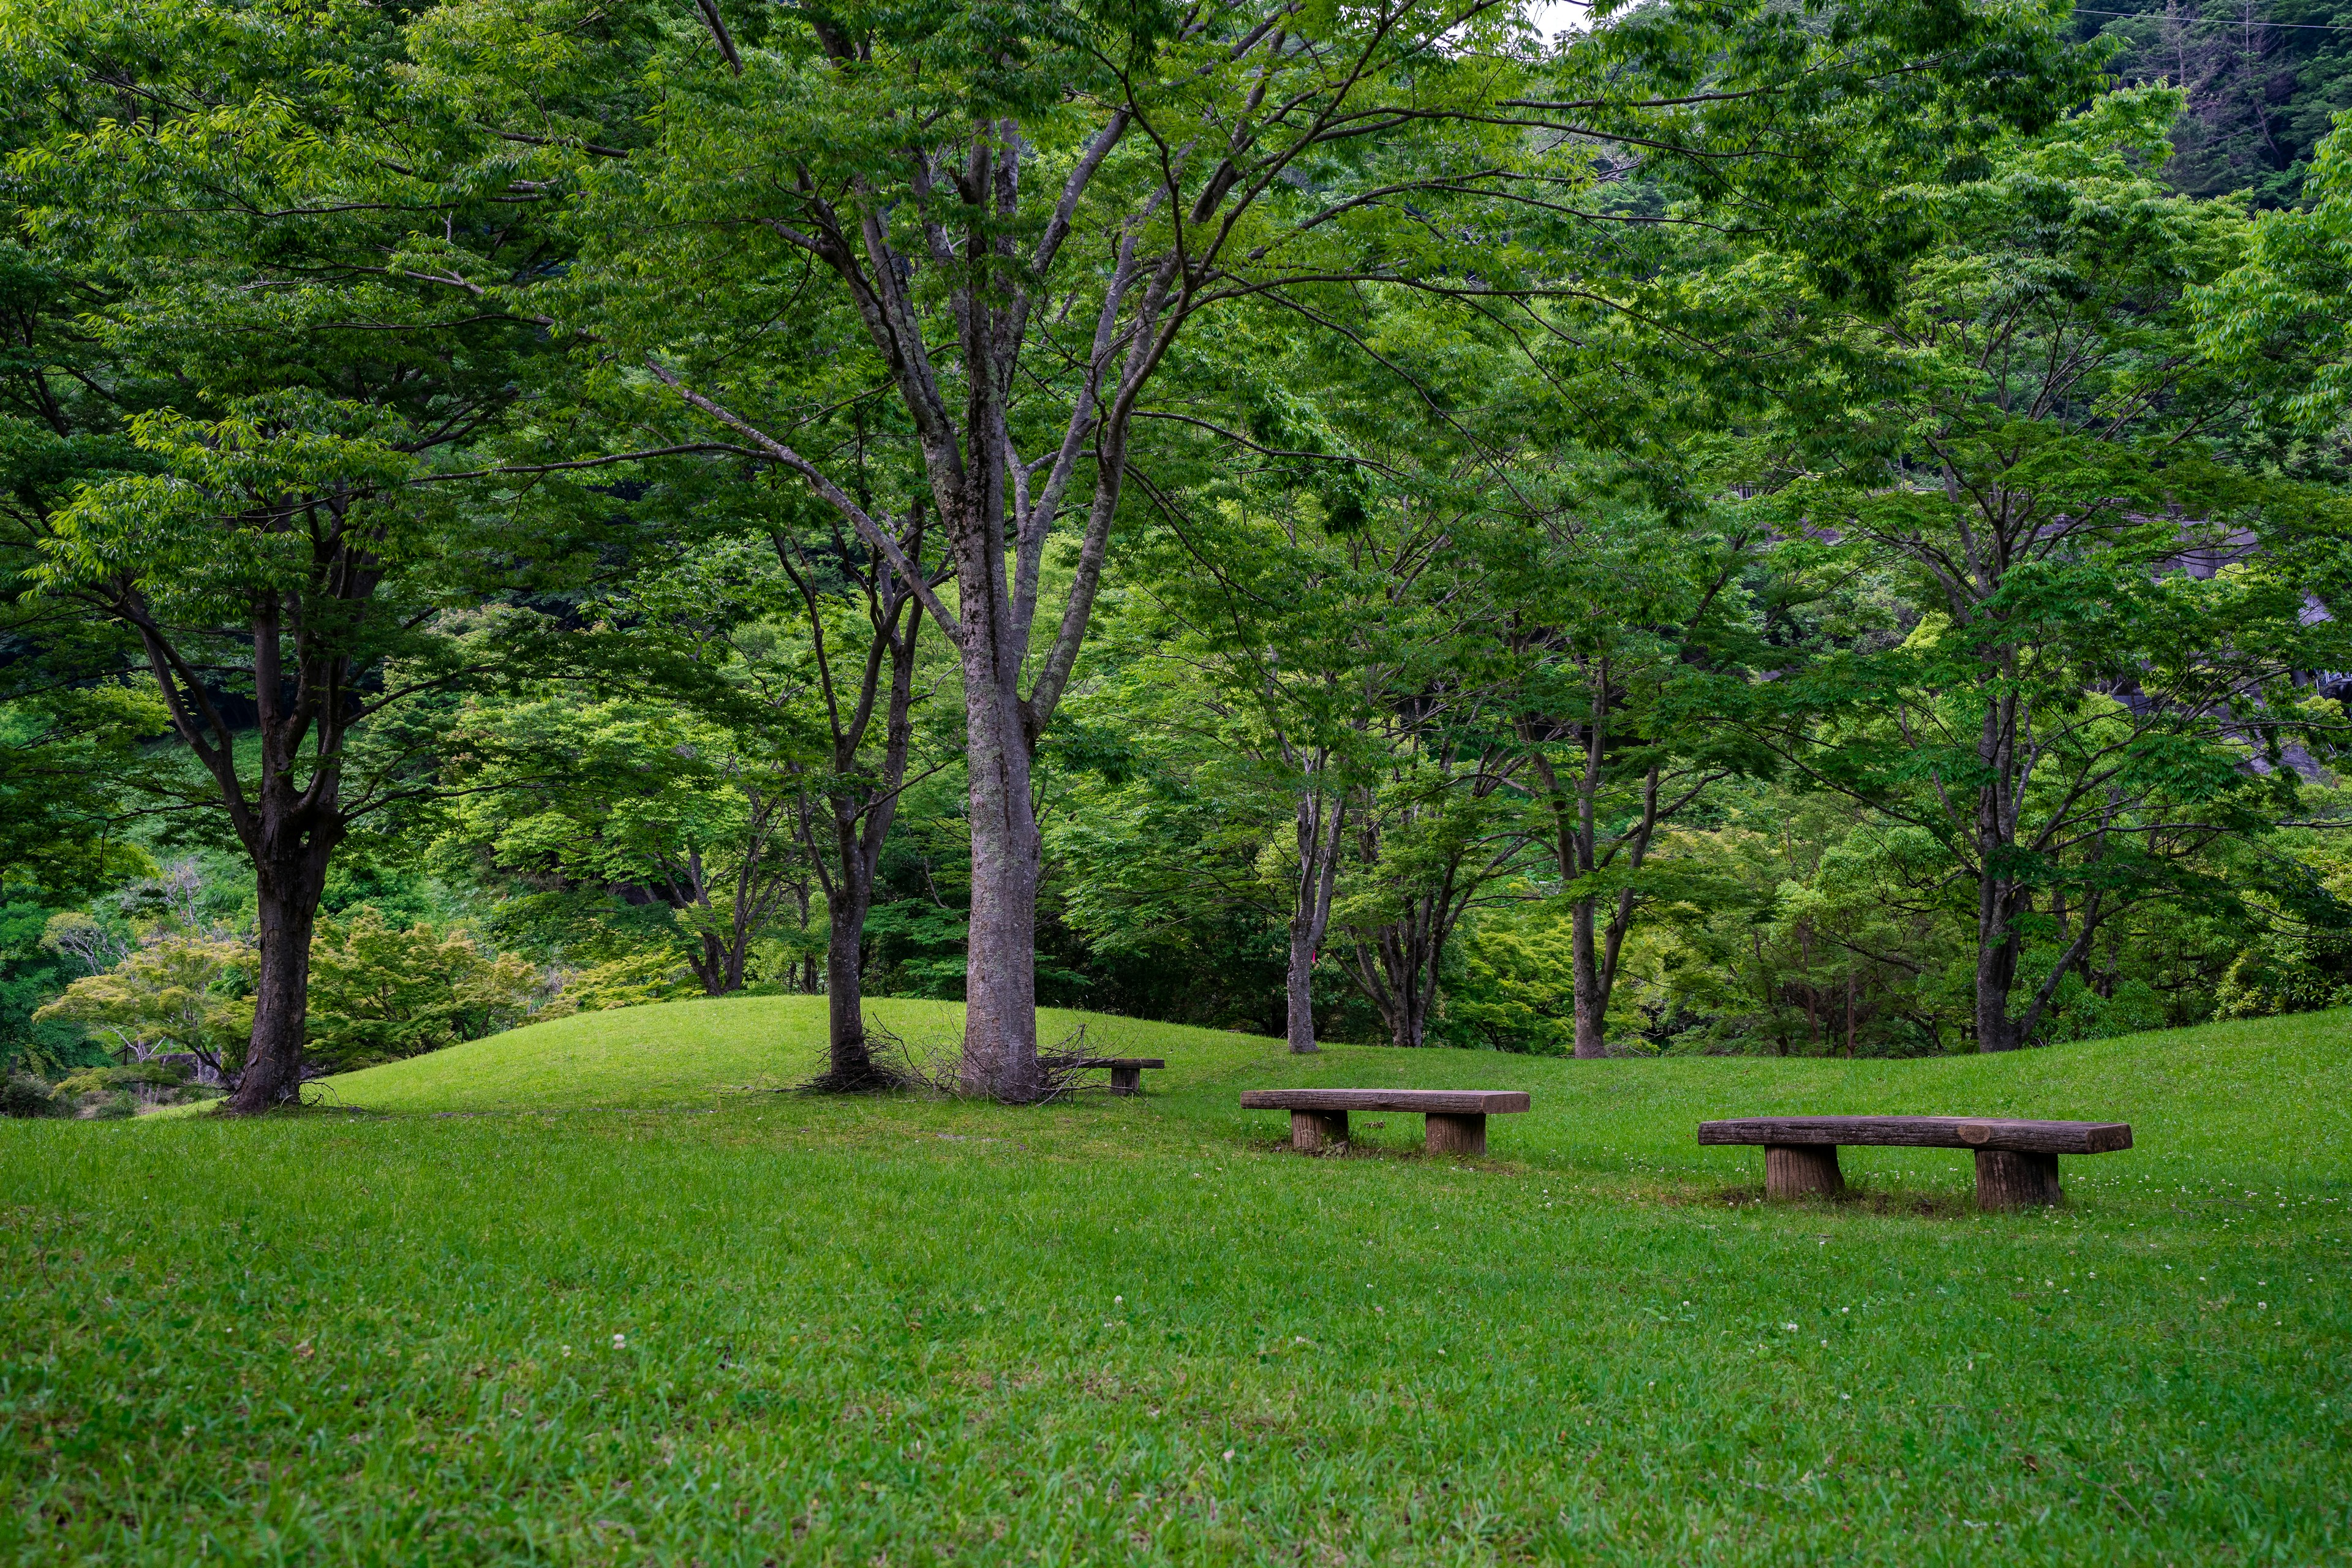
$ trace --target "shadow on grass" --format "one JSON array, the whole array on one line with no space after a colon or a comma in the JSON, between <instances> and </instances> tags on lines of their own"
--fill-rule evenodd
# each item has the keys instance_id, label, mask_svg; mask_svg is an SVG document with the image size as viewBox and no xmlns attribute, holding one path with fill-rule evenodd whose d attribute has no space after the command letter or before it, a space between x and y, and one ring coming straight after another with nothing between
<instances>
[{"instance_id":1,"label":"shadow on grass","mask_svg":"<svg viewBox=\"0 0 2352 1568\"><path fill-rule=\"evenodd\" d=\"M1294 1149L1286 1133L1244 1137L1239 1142L1247 1152L1289 1156L1304 1160L1365 1161L1447 1168L1470 1169L1493 1173L1523 1173L1524 1168L1516 1162L1493 1156L1471 1157L1447 1152L1433 1153L1418 1144L1363 1142L1352 1138L1315 1152Z\"/></svg>"},{"instance_id":2,"label":"shadow on grass","mask_svg":"<svg viewBox=\"0 0 2352 1568\"><path fill-rule=\"evenodd\" d=\"M1768 1201L1762 1183L1722 1188L1700 1200L1712 1206L1766 1208L1779 1213L1862 1214L1876 1216L1949 1219L1972 1216L1979 1212L1971 1198L1964 1194L1942 1193L1896 1193L1877 1189L1851 1187L1834 1198L1813 1196L1777 1203Z\"/></svg>"}]
</instances>

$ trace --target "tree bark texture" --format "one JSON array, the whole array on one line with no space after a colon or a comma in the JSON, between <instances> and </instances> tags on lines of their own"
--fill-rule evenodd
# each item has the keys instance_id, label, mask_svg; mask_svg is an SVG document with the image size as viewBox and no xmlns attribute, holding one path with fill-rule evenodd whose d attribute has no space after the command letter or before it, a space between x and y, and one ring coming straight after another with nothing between
<instances>
[{"instance_id":1,"label":"tree bark texture","mask_svg":"<svg viewBox=\"0 0 2352 1568\"><path fill-rule=\"evenodd\" d=\"M966 1092L1020 1104L1035 1098L1040 1081L1034 1013L1034 906L1039 877L1039 836L1030 794L1031 748L1001 668L1003 653L992 638L971 637L964 650L968 804L971 868L962 1079Z\"/></svg>"},{"instance_id":2,"label":"tree bark texture","mask_svg":"<svg viewBox=\"0 0 2352 1568\"><path fill-rule=\"evenodd\" d=\"M1346 1143L1349 1138L1349 1111L1343 1110L1294 1110L1291 1113L1291 1142L1293 1150L1303 1152L1318 1153Z\"/></svg>"},{"instance_id":3,"label":"tree bark texture","mask_svg":"<svg viewBox=\"0 0 2352 1568\"><path fill-rule=\"evenodd\" d=\"M254 995L256 1011L246 1058L228 1109L239 1113L266 1110L292 1100L299 1090L306 1031L310 946L331 851L341 835L339 823L326 832L313 834L280 857L257 864L257 904L259 965Z\"/></svg>"},{"instance_id":4,"label":"tree bark texture","mask_svg":"<svg viewBox=\"0 0 2352 1568\"><path fill-rule=\"evenodd\" d=\"M1769 1201L1788 1201L1809 1196L1836 1197L1845 1192L1836 1145L1769 1145L1766 1150L1767 1196Z\"/></svg>"}]
</instances>

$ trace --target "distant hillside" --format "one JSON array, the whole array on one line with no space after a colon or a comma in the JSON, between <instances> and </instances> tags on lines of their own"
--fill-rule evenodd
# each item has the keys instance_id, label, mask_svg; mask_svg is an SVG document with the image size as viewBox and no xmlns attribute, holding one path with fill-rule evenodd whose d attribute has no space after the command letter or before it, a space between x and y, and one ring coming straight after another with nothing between
<instances>
[{"instance_id":1,"label":"distant hillside","mask_svg":"<svg viewBox=\"0 0 2352 1568\"><path fill-rule=\"evenodd\" d=\"M2105 0L2101 7L2076 10L2078 37L2112 38L2123 46L2112 68L2127 85L2168 83L2186 92L2189 109L2173 132L2175 153L2166 173L2176 188L2199 197L2243 193L2262 206L2296 204L2315 145L2329 131L2335 112L2352 106L2352 0L2255 0L2240 7L2178 0Z\"/></svg>"}]
</instances>

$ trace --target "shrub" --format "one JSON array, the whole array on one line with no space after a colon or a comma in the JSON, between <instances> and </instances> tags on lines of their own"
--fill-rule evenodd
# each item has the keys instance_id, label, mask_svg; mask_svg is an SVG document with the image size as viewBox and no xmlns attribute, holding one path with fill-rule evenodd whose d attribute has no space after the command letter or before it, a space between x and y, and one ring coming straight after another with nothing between
<instances>
[{"instance_id":1,"label":"shrub","mask_svg":"<svg viewBox=\"0 0 2352 1568\"><path fill-rule=\"evenodd\" d=\"M560 974L558 993L541 1011L541 1016L552 1017L581 1012L613 1009L665 1001L697 994L683 963L674 953L655 949Z\"/></svg>"},{"instance_id":2,"label":"shrub","mask_svg":"<svg viewBox=\"0 0 2352 1568\"><path fill-rule=\"evenodd\" d=\"M424 921L395 928L373 908L362 908L343 921L322 922L312 946L310 1047L329 1068L348 1068L414 1056L509 1028L533 1012L540 979L531 964L515 956L486 952L465 929L440 929Z\"/></svg>"},{"instance_id":3,"label":"shrub","mask_svg":"<svg viewBox=\"0 0 2352 1568\"><path fill-rule=\"evenodd\" d=\"M86 1068L64 1078L57 1086L57 1092L62 1096L77 1096L95 1092L142 1089L173 1090L188 1085L193 1075L183 1064L156 1061L143 1061L121 1065Z\"/></svg>"},{"instance_id":4,"label":"shrub","mask_svg":"<svg viewBox=\"0 0 2352 1568\"><path fill-rule=\"evenodd\" d=\"M26 1073L10 1073L0 1079L0 1116L20 1119L40 1118L64 1114L65 1110L49 1085L43 1079Z\"/></svg>"}]
</instances>

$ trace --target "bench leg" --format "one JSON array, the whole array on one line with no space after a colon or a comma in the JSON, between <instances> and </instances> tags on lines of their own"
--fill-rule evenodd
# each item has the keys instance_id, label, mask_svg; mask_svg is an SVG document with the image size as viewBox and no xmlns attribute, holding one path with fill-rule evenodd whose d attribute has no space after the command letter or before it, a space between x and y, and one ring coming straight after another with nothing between
<instances>
[{"instance_id":1,"label":"bench leg","mask_svg":"<svg viewBox=\"0 0 2352 1568\"><path fill-rule=\"evenodd\" d=\"M1482 1156L1486 1152L1486 1116L1483 1113L1453 1114L1431 1112L1426 1117L1425 1149L1428 1153Z\"/></svg>"},{"instance_id":2,"label":"bench leg","mask_svg":"<svg viewBox=\"0 0 2352 1568\"><path fill-rule=\"evenodd\" d=\"M1292 1144L1295 1151L1306 1152L1321 1152L1332 1145L1347 1142L1349 1136L1348 1112L1344 1110L1325 1111L1295 1110L1291 1111Z\"/></svg>"},{"instance_id":3,"label":"bench leg","mask_svg":"<svg viewBox=\"0 0 2352 1568\"><path fill-rule=\"evenodd\" d=\"M1110 1071L1110 1083L1111 1092L1116 1095L1135 1095L1139 1093L1140 1068L1114 1067Z\"/></svg>"},{"instance_id":4,"label":"bench leg","mask_svg":"<svg viewBox=\"0 0 2352 1568\"><path fill-rule=\"evenodd\" d=\"M1834 1197L1845 1191L1835 1145L1767 1145L1766 1150L1767 1199L1774 1201L1787 1201L1807 1196Z\"/></svg>"},{"instance_id":5,"label":"bench leg","mask_svg":"<svg viewBox=\"0 0 2352 1568\"><path fill-rule=\"evenodd\" d=\"M2063 1202L2057 1154L1980 1150L1975 1152L1977 1201L1979 1209L1992 1211L2059 1205Z\"/></svg>"}]
</instances>

